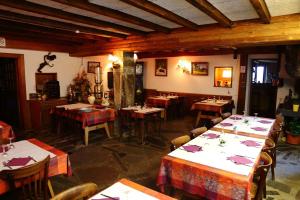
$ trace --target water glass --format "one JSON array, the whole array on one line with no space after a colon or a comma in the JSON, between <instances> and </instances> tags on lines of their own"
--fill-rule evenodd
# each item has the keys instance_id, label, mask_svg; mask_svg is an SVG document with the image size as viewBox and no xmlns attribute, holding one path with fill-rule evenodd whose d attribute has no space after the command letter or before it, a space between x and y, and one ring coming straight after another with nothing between
<instances>
[{"instance_id":1,"label":"water glass","mask_svg":"<svg viewBox=\"0 0 300 200\"><path fill-rule=\"evenodd\" d=\"M254 113L255 117L254 115L254 121L256 121L258 113Z\"/></svg>"},{"instance_id":2,"label":"water glass","mask_svg":"<svg viewBox=\"0 0 300 200\"><path fill-rule=\"evenodd\" d=\"M6 144L2 144L2 151L3 149L2 155L5 157L8 155L6 151Z\"/></svg>"}]
</instances>

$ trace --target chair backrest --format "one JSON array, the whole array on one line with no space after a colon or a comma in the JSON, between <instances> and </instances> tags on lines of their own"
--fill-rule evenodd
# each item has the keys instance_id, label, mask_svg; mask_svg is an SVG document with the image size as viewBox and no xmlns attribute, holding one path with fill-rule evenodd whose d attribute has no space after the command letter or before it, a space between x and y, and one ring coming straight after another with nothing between
<instances>
[{"instance_id":1,"label":"chair backrest","mask_svg":"<svg viewBox=\"0 0 300 200\"><path fill-rule=\"evenodd\" d=\"M221 117L218 117L211 120L211 121L213 125L215 125L219 123L223 120Z\"/></svg>"},{"instance_id":2,"label":"chair backrest","mask_svg":"<svg viewBox=\"0 0 300 200\"><path fill-rule=\"evenodd\" d=\"M272 158L265 152L261 152L260 157L260 161L255 171L255 174L259 176L258 186L257 191L255 197L255 199L262 199L264 189L266 185L266 178L271 165L272 165Z\"/></svg>"},{"instance_id":3,"label":"chair backrest","mask_svg":"<svg viewBox=\"0 0 300 200\"><path fill-rule=\"evenodd\" d=\"M229 112L224 112L226 113L222 113L221 115L223 119L225 119L231 116L231 113Z\"/></svg>"},{"instance_id":4,"label":"chair backrest","mask_svg":"<svg viewBox=\"0 0 300 200\"><path fill-rule=\"evenodd\" d=\"M207 127L203 126L204 127L201 127L194 129L191 131L190 130L191 136L191 138L194 138L202 134L207 131Z\"/></svg>"},{"instance_id":5,"label":"chair backrest","mask_svg":"<svg viewBox=\"0 0 300 200\"><path fill-rule=\"evenodd\" d=\"M172 140L171 143L170 150L172 151L188 142L192 139L191 138L189 135L185 135L178 137Z\"/></svg>"},{"instance_id":6,"label":"chair backrest","mask_svg":"<svg viewBox=\"0 0 300 200\"><path fill-rule=\"evenodd\" d=\"M273 130L271 133L271 137L275 144L276 146L278 142L278 140L279 139L281 132L282 134L282 130L280 129L278 130Z\"/></svg>"},{"instance_id":7,"label":"chair backrest","mask_svg":"<svg viewBox=\"0 0 300 200\"><path fill-rule=\"evenodd\" d=\"M37 198L41 197L44 199L48 199L48 191L47 187L48 179L48 169L50 160L50 156L48 156L43 160L35 163L18 169L10 170L4 170L0 173L9 181L10 187L11 189L16 190L16 188L22 188L22 199L30 198L31 199L39 199ZM15 195L17 199L20 198L19 190L13 193Z\"/></svg>"},{"instance_id":8,"label":"chair backrest","mask_svg":"<svg viewBox=\"0 0 300 200\"><path fill-rule=\"evenodd\" d=\"M74 200L87 199L94 195L99 191L98 186L94 183L85 183L68 189L54 196L51 200Z\"/></svg>"},{"instance_id":9,"label":"chair backrest","mask_svg":"<svg viewBox=\"0 0 300 200\"><path fill-rule=\"evenodd\" d=\"M265 152L269 154L272 158L273 160L273 158L276 154L275 153L276 149L276 145L274 141L270 138L268 138L267 140L266 138L264 149L263 147L263 152Z\"/></svg>"}]
</instances>

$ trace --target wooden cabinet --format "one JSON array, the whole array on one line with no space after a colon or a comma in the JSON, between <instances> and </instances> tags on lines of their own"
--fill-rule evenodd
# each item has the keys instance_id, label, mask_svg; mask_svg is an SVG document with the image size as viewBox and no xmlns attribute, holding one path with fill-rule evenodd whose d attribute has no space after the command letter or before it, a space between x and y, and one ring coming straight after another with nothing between
<instances>
[{"instance_id":1,"label":"wooden cabinet","mask_svg":"<svg viewBox=\"0 0 300 200\"><path fill-rule=\"evenodd\" d=\"M29 100L30 113L31 117L31 121L32 129L37 130L45 129L49 129L51 126L52 119L50 113L51 109L58 105L62 105L67 104L67 100L65 99L59 98L61 99L53 99L42 101L44 100Z\"/></svg>"}]
</instances>

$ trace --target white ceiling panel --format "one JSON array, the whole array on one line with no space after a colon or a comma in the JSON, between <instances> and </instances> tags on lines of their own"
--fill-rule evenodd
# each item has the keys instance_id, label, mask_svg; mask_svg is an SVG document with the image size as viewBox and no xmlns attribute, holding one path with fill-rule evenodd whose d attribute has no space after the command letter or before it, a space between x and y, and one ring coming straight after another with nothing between
<instances>
[{"instance_id":1,"label":"white ceiling panel","mask_svg":"<svg viewBox=\"0 0 300 200\"><path fill-rule=\"evenodd\" d=\"M269 9L271 16L276 16L292 14L296 13L300 13L300 0L266 0L266 3Z\"/></svg>"},{"instance_id":2,"label":"white ceiling panel","mask_svg":"<svg viewBox=\"0 0 300 200\"><path fill-rule=\"evenodd\" d=\"M249 0L207 0L231 20L234 21L241 20L258 18L258 16L252 5Z\"/></svg>"},{"instance_id":3,"label":"white ceiling panel","mask_svg":"<svg viewBox=\"0 0 300 200\"><path fill-rule=\"evenodd\" d=\"M156 23L162 26L164 26L168 28L176 28L181 26L174 23L159 17L148 12L142 10L133 6L129 5L118 0L110 0L112 1L104 0L90 0L90 2L95 4L104 6L116 10L138 17L151 22Z\"/></svg>"}]
</instances>

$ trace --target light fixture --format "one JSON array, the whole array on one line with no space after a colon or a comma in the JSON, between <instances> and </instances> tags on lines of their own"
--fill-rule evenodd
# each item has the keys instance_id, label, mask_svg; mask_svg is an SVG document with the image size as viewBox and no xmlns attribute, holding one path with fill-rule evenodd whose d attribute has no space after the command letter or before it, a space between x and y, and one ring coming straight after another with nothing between
<instances>
[{"instance_id":1,"label":"light fixture","mask_svg":"<svg viewBox=\"0 0 300 200\"><path fill-rule=\"evenodd\" d=\"M113 64L117 63L119 61L118 57L111 54L109 54L108 59L109 61L113 62Z\"/></svg>"},{"instance_id":2,"label":"light fixture","mask_svg":"<svg viewBox=\"0 0 300 200\"><path fill-rule=\"evenodd\" d=\"M134 53L133 57L135 63L138 59L138 57L136 53Z\"/></svg>"},{"instance_id":3,"label":"light fixture","mask_svg":"<svg viewBox=\"0 0 300 200\"><path fill-rule=\"evenodd\" d=\"M191 71L191 63L189 61L185 60L179 60L178 63L177 68L181 70L182 70L182 72L186 73L190 73Z\"/></svg>"},{"instance_id":4,"label":"light fixture","mask_svg":"<svg viewBox=\"0 0 300 200\"><path fill-rule=\"evenodd\" d=\"M76 34L80 33L80 30L76 30L75 33L78 33Z\"/></svg>"},{"instance_id":5,"label":"light fixture","mask_svg":"<svg viewBox=\"0 0 300 200\"><path fill-rule=\"evenodd\" d=\"M231 70L223 70L222 75L223 78L231 78Z\"/></svg>"}]
</instances>

